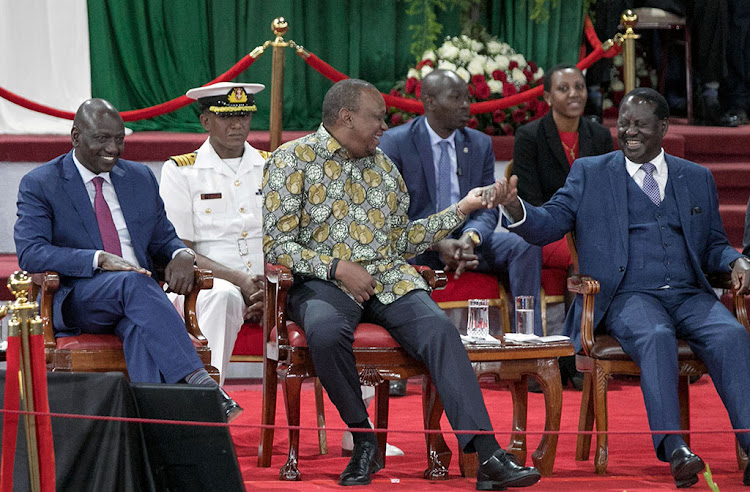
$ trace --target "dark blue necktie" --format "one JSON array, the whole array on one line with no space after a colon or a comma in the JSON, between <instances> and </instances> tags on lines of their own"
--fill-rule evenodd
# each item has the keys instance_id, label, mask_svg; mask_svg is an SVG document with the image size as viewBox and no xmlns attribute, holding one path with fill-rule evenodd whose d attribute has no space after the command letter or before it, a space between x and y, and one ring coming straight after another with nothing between
<instances>
[{"instance_id":1,"label":"dark blue necktie","mask_svg":"<svg viewBox=\"0 0 750 492\"><path fill-rule=\"evenodd\" d=\"M655 165L649 162L641 165L641 168L644 170L645 174L642 188L645 193L655 205L659 206L661 202L659 187L653 176L653 172L655 171Z\"/></svg>"},{"instance_id":2,"label":"dark blue necktie","mask_svg":"<svg viewBox=\"0 0 750 492\"><path fill-rule=\"evenodd\" d=\"M451 195L451 164L449 151L450 147L450 143L446 140L439 141L440 152L438 164L437 189L437 210L438 212L443 210L452 204Z\"/></svg>"}]
</instances>

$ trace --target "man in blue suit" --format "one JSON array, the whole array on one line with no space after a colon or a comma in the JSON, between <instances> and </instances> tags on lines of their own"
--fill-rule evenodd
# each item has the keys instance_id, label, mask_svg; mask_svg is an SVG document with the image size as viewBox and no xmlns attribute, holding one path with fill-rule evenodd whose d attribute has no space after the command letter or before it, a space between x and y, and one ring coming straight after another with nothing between
<instances>
[{"instance_id":1,"label":"man in blue suit","mask_svg":"<svg viewBox=\"0 0 750 492\"><path fill-rule=\"evenodd\" d=\"M469 117L469 93L467 84L454 71L434 70L422 80L421 95L426 114L387 131L381 137L379 147L397 166L407 186L411 200L407 215L413 220L426 217L455 203L471 189L494 183L495 160L491 140L486 134L466 127ZM542 335L539 297L542 261L541 248L529 244L514 234L495 232L498 221L498 209L485 209L473 213L451 239L442 240L429 251L417 257L414 263L427 265L433 268L454 270L457 278L466 268L495 274L508 273L511 295L534 296L535 318L534 327L537 334Z\"/></svg>"},{"instance_id":2,"label":"man in blue suit","mask_svg":"<svg viewBox=\"0 0 750 492\"><path fill-rule=\"evenodd\" d=\"M76 113L71 133L73 150L28 173L20 183L14 235L20 268L34 272L53 270L61 274L61 286L53 300L56 337L73 336L82 333L115 333L122 341L129 374L132 381L218 385L209 377L192 344L181 318L151 274L155 264L166 264L165 279L172 291L185 295L192 289L195 254L180 241L166 216L154 174L143 164L118 159L124 147L124 123L116 109L106 100L92 99L83 103ZM229 421L240 414L241 408L221 389L223 407Z\"/></svg>"},{"instance_id":3,"label":"man in blue suit","mask_svg":"<svg viewBox=\"0 0 750 492\"><path fill-rule=\"evenodd\" d=\"M575 161L564 186L542 207L534 207L516 198L517 177L503 182L502 202L513 223L509 227L530 242L542 245L555 241L571 230L575 231L580 269L601 282L594 310L594 325L611 333L641 369L641 385L651 430L679 430L677 338L686 340L697 355L703 360L727 409L734 429L750 428L750 406L746 400L750 390L750 338L746 330L718 300L703 272L731 272L732 281L739 294L750 291L750 261L730 246L720 220L717 189L708 168L664 153L661 144L668 127L669 110L665 99L653 89L638 88L628 94L621 103L617 125L619 151ZM653 441L658 459L669 462L677 487L687 487L697 482L697 474L703 470L704 462L692 453L679 434L654 434ZM583 300L579 297L566 318L566 329L580 350L579 331ZM737 438L745 451L750 450L750 435L741 432ZM743 481L750 486L750 467L745 467Z\"/></svg>"}]
</instances>

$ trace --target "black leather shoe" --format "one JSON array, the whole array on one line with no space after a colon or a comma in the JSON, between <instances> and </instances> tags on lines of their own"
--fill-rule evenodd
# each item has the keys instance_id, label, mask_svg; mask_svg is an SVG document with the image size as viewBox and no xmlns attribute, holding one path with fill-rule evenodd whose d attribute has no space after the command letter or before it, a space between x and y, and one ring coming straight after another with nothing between
<instances>
[{"instance_id":1,"label":"black leather shoe","mask_svg":"<svg viewBox=\"0 0 750 492\"><path fill-rule=\"evenodd\" d=\"M366 485L371 483L371 474L376 472L384 467L384 461L377 444L369 441L360 441L354 445L351 459L339 478L339 485L343 486L358 485Z\"/></svg>"},{"instance_id":2,"label":"black leather shoe","mask_svg":"<svg viewBox=\"0 0 750 492\"><path fill-rule=\"evenodd\" d=\"M500 449L493 454L490 459L479 465L477 472L477 477L476 490L504 490L508 487L525 487L533 485L540 480L540 474L536 468L530 467L521 467L517 462L515 456Z\"/></svg>"},{"instance_id":3,"label":"black leather shoe","mask_svg":"<svg viewBox=\"0 0 750 492\"><path fill-rule=\"evenodd\" d=\"M744 469L743 478L743 484L746 486L750 486L750 460L748 460Z\"/></svg>"},{"instance_id":4,"label":"black leather shoe","mask_svg":"<svg viewBox=\"0 0 750 492\"><path fill-rule=\"evenodd\" d=\"M238 417L243 411L242 407L229 396L223 389L224 388L219 387L221 399L221 406L224 411L226 418L227 423L231 423L234 419Z\"/></svg>"},{"instance_id":5,"label":"black leather shoe","mask_svg":"<svg viewBox=\"0 0 750 492\"><path fill-rule=\"evenodd\" d=\"M669 460L671 469L671 473L674 479L677 488L686 488L691 486L698 482L697 474L703 471L705 467L703 460L692 452L687 445L683 445L674 450Z\"/></svg>"},{"instance_id":6,"label":"black leather shoe","mask_svg":"<svg viewBox=\"0 0 750 492\"><path fill-rule=\"evenodd\" d=\"M398 380L391 380L389 383L389 396L405 396L407 391L407 379L400 379Z\"/></svg>"}]
</instances>

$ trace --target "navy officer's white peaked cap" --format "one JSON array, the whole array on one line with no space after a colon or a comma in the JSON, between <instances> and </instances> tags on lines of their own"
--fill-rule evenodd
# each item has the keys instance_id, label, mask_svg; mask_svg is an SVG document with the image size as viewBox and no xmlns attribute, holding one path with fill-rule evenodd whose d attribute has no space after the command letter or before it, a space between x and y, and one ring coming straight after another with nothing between
<instances>
[{"instance_id":1,"label":"navy officer's white peaked cap","mask_svg":"<svg viewBox=\"0 0 750 492\"><path fill-rule=\"evenodd\" d=\"M261 91L265 88L264 84L233 82L222 82L191 89L186 92L186 97L197 100L202 108L213 113L227 116L239 113L247 113L256 111L256 107L254 103L254 94Z\"/></svg>"}]
</instances>

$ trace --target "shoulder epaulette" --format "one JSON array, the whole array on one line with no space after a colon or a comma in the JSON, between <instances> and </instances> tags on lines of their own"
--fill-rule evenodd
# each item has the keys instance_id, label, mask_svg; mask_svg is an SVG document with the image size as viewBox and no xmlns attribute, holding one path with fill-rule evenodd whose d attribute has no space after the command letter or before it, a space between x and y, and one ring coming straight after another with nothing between
<instances>
[{"instance_id":1,"label":"shoulder epaulette","mask_svg":"<svg viewBox=\"0 0 750 492\"><path fill-rule=\"evenodd\" d=\"M272 153L267 151L256 149L259 154L260 154L262 158L267 160L271 155Z\"/></svg>"},{"instance_id":2,"label":"shoulder epaulette","mask_svg":"<svg viewBox=\"0 0 750 492\"><path fill-rule=\"evenodd\" d=\"M189 153L170 157L170 160L174 161L178 167L190 166L194 165L195 161L196 161L197 153L193 152L194 153Z\"/></svg>"}]
</instances>

